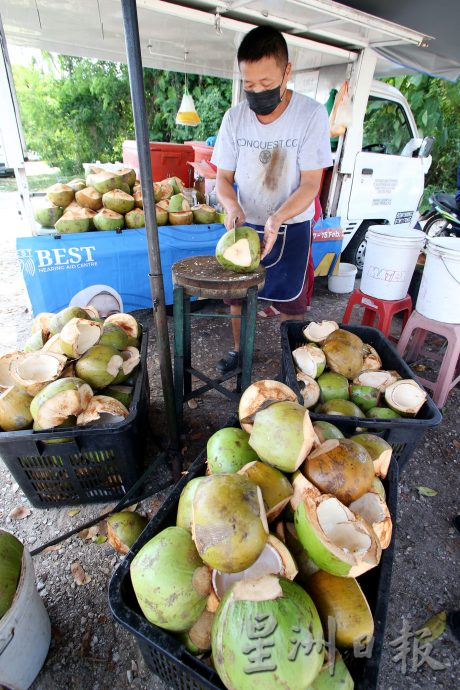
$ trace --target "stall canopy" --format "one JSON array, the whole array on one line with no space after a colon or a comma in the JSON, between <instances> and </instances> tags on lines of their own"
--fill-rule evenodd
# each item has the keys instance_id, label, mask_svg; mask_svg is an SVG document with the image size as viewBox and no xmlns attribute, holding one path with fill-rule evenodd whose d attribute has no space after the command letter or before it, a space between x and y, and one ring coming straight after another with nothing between
<instances>
[{"instance_id":1,"label":"stall canopy","mask_svg":"<svg viewBox=\"0 0 460 690\"><path fill-rule=\"evenodd\" d=\"M457 37L459 14L459 0L439 0L435 3L424 0L366 0L340 3L329 0L191 0L184 2L165 2L161 0L137 0L143 65L163 69L184 71L184 49L188 51L187 67L191 72L232 78L235 72L235 47L243 34L255 25L270 24L282 30L287 36L295 70L314 68L345 61L347 52L352 60L354 50L365 47L374 48L380 56L379 69L381 73L416 70L455 80L460 73L460 49ZM121 4L116 0L0 0L0 12L8 42L35 47L55 52L118 61L126 61ZM313 43L318 40L331 46L329 51L319 53Z\"/></svg>"}]
</instances>

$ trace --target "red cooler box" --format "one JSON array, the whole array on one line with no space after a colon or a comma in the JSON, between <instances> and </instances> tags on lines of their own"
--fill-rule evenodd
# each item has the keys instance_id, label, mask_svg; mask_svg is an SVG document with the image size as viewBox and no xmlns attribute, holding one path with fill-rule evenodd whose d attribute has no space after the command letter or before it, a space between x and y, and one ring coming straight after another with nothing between
<instances>
[{"instance_id":1,"label":"red cooler box","mask_svg":"<svg viewBox=\"0 0 460 690\"><path fill-rule=\"evenodd\" d=\"M162 142L150 142L150 152L152 173L154 181L160 181L168 177L176 176L183 180L188 187L190 172L188 162L194 160L194 150L191 145ZM133 140L127 140L123 142L123 163L135 169L139 178L139 161L137 147L137 142Z\"/></svg>"},{"instance_id":2,"label":"red cooler box","mask_svg":"<svg viewBox=\"0 0 460 690\"><path fill-rule=\"evenodd\" d=\"M194 152L194 162L210 161L211 159L214 148L213 146L207 146L206 142L200 141L187 141L185 143L193 148Z\"/></svg>"}]
</instances>

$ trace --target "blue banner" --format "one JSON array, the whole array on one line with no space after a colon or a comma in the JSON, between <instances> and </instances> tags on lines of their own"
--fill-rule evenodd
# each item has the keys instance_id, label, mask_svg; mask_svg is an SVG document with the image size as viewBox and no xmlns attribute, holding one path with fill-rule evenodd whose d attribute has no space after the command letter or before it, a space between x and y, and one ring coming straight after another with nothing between
<instances>
[{"instance_id":1,"label":"blue banner","mask_svg":"<svg viewBox=\"0 0 460 690\"><path fill-rule=\"evenodd\" d=\"M91 303L100 310L101 316L117 311L130 311L153 306L148 275L149 271L146 232L143 228L125 230L121 232L109 231L62 235L57 238L50 236L18 238L16 243L18 260L22 271L34 315L43 311L56 312L70 305L84 306ZM226 229L220 224L207 225L161 226L158 230L166 304L173 304L173 292L171 268L176 261L190 256L214 255L217 242Z\"/></svg>"}]
</instances>

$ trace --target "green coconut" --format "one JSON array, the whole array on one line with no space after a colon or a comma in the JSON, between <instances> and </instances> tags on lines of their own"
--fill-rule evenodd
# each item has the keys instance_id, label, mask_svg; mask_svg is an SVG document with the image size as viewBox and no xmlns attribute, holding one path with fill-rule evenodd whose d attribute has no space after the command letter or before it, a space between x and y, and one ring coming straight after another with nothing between
<instances>
[{"instance_id":1,"label":"green coconut","mask_svg":"<svg viewBox=\"0 0 460 690\"><path fill-rule=\"evenodd\" d=\"M107 519L107 539L110 544L118 553L127 554L146 526L148 522L146 518L135 512L127 511L111 514Z\"/></svg>"},{"instance_id":2,"label":"green coconut","mask_svg":"<svg viewBox=\"0 0 460 690\"><path fill-rule=\"evenodd\" d=\"M188 482L182 491L179 499L176 520L176 525L185 529L192 533L192 527L193 500L197 489L204 477L196 477Z\"/></svg>"},{"instance_id":3,"label":"green coconut","mask_svg":"<svg viewBox=\"0 0 460 690\"><path fill-rule=\"evenodd\" d=\"M125 223L127 228L136 229L145 227L145 218L143 210L138 208L136 208L126 213L125 218Z\"/></svg>"},{"instance_id":4,"label":"green coconut","mask_svg":"<svg viewBox=\"0 0 460 690\"><path fill-rule=\"evenodd\" d=\"M28 428L32 426L32 416L30 410L31 396L25 391L15 386L11 386L0 392L0 429L4 431L17 431Z\"/></svg>"},{"instance_id":5,"label":"green coconut","mask_svg":"<svg viewBox=\"0 0 460 690\"><path fill-rule=\"evenodd\" d=\"M415 417L426 402L428 395L414 379L400 379L385 389L385 402L389 407L404 417Z\"/></svg>"},{"instance_id":6,"label":"green coconut","mask_svg":"<svg viewBox=\"0 0 460 690\"><path fill-rule=\"evenodd\" d=\"M110 385L104 389L104 394L117 400L120 402L129 410L133 397L133 386L117 385Z\"/></svg>"},{"instance_id":7,"label":"green coconut","mask_svg":"<svg viewBox=\"0 0 460 690\"><path fill-rule=\"evenodd\" d=\"M308 410L296 402L285 401L274 403L256 413L249 443L261 460L285 472L294 472L303 462L317 441L316 435L313 429Z\"/></svg>"},{"instance_id":8,"label":"green coconut","mask_svg":"<svg viewBox=\"0 0 460 690\"><path fill-rule=\"evenodd\" d=\"M378 494L384 500L386 500L386 492L383 484L380 478L376 476L373 481L372 485L371 490Z\"/></svg>"},{"instance_id":9,"label":"green coconut","mask_svg":"<svg viewBox=\"0 0 460 690\"><path fill-rule=\"evenodd\" d=\"M374 407L370 409L366 412L366 418L373 418L386 420L393 419L398 419L403 417L395 411L387 407L381 406L383 407Z\"/></svg>"},{"instance_id":10,"label":"green coconut","mask_svg":"<svg viewBox=\"0 0 460 690\"><path fill-rule=\"evenodd\" d=\"M139 208L143 209L143 200L142 193L140 189L136 190L138 191L133 191L133 194L132 194L134 201L135 208Z\"/></svg>"},{"instance_id":11,"label":"green coconut","mask_svg":"<svg viewBox=\"0 0 460 690\"><path fill-rule=\"evenodd\" d=\"M85 409L77 416L77 425L82 426L101 426L118 424L124 421L129 414L128 410L122 403L110 396L102 395L95 395L90 401Z\"/></svg>"},{"instance_id":12,"label":"green coconut","mask_svg":"<svg viewBox=\"0 0 460 690\"><path fill-rule=\"evenodd\" d=\"M47 188L46 193L48 199L56 206L64 208L70 204L74 198L75 192L73 188L64 184L58 183Z\"/></svg>"},{"instance_id":13,"label":"green coconut","mask_svg":"<svg viewBox=\"0 0 460 690\"><path fill-rule=\"evenodd\" d=\"M23 544L12 534L4 530L0 530L0 619L4 616L13 603L21 571L22 558L23 554Z\"/></svg>"},{"instance_id":14,"label":"green coconut","mask_svg":"<svg viewBox=\"0 0 460 690\"><path fill-rule=\"evenodd\" d=\"M317 497L306 495L296 508L295 515L295 523L296 531L300 541L310 557L319 568L334 575L342 577L357 577L379 564L381 553L380 544L371 526L364 520L354 514L333 495L324 494Z\"/></svg>"},{"instance_id":15,"label":"green coconut","mask_svg":"<svg viewBox=\"0 0 460 690\"><path fill-rule=\"evenodd\" d=\"M184 632L190 629L205 610L207 598L211 591L211 573L203 564L188 531L179 527L168 527L145 544L132 561L130 568L131 580L138 603L146 618L152 623L167 630L178 632Z\"/></svg>"},{"instance_id":16,"label":"green coconut","mask_svg":"<svg viewBox=\"0 0 460 690\"><path fill-rule=\"evenodd\" d=\"M70 187L76 192L81 190L85 188L86 186L86 182L84 179L80 178L75 178L66 183L66 185Z\"/></svg>"},{"instance_id":17,"label":"green coconut","mask_svg":"<svg viewBox=\"0 0 460 690\"><path fill-rule=\"evenodd\" d=\"M258 457L254 450L249 446L249 434L243 430L238 428L229 427L218 430L210 437L207 443L207 465L210 473L227 473L236 472L248 463L254 460L258 460Z\"/></svg>"},{"instance_id":18,"label":"green coconut","mask_svg":"<svg viewBox=\"0 0 460 690\"><path fill-rule=\"evenodd\" d=\"M180 193L181 189L176 192L174 190L174 186L167 181L168 180L164 180L159 183L160 184L161 194L161 200L165 199L169 199L176 193Z\"/></svg>"},{"instance_id":19,"label":"green coconut","mask_svg":"<svg viewBox=\"0 0 460 690\"><path fill-rule=\"evenodd\" d=\"M162 207L158 204L156 204L155 209L157 225L160 226L167 225L169 221L169 218L168 211Z\"/></svg>"},{"instance_id":20,"label":"green coconut","mask_svg":"<svg viewBox=\"0 0 460 690\"><path fill-rule=\"evenodd\" d=\"M153 185L154 199L155 203L159 202L162 198L162 192L161 183L156 182L155 181Z\"/></svg>"},{"instance_id":21,"label":"green coconut","mask_svg":"<svg viewBox=\"0 0 460 690\"><path fill-rule=\"evenodd\" d=\"M56 222L60 219L64 212L63 208L54 204L51 201L47 200L43 203L34 209L34 218L41 226L50 228L54 227Z\"/></svg>"},{"instance_id":22,"label":"green coconut","mask_svg":"<svg viewBox=\"0 0 460 690\"><path fill-rule=\"evenodd\" d=\"M102 195L103 206L110 210L123 215L134 209L134 198L128 193L119 189L114 189Z\"/></svg>"},{"instance_id":23,"label":"green coconut","mask_svg":"<svg viewBox=\"0 0 460 690\"><path fill-rule=\"evenodd\" d=\"M211 224L215 222L216 218L216 209L210 205L204 204L199 204L199 205L192 207L193 219L195 224Z\"/></svg>"},{"instance_id":24,"label":"green coconut","mask_svg":"<svg viewBox=\"0 0 460 690\"><path fill-rule=\"evenodd\" d=\"M262 551L267 540L268 528L261 490L253 482L238 474L215 474L204 478L197 488L193 501L192 534L199 554L206 564L223 572L240 572L253 564Z\"/></svg>"},{"instance_id":25,"label":"green coconut","mask_svg":"<svg viewBox=\"0 0 460 690\"><path fill-rule=\"evenodd\" d=\"M340 439L344 438L343 433L334 425L328 422L324 421L315 421L313 425L314 430L321 444L322 443L327 440L336 439Z\"/></svg>"},{"instance_id":26,"label":"green coconut","mask_svg":"<svg viewBox=\"0 0 460 690\"><path fill-rule=\"evenodd\" d=\"M136 171L132 168L124 168L116 170L116 174L122 183L126 184L127 186L131 188L135 185L136 181Z\"/></svg>"},{"instance_id":27,"label":"green coconut","mask_svg":"<svg viewBox=\"0 0 460 690\"><path fill-rule=\"evenodd\" d=\"M312 344L309 344L299 347L292 351L292 355L297 368L302 372L316 379L323 374L326 364L326 357L320 348Z\"/></svg>"},{"instance_id":28,"label":"green coconut","mask_svg":"<svg viewBox=\"0 0 460 690\"><path fill-rule=\"evenodd\" d=\"M337 329L330 334L322 346L322 349L326 357L327 365L331 371L343 375L348 379L352 379L362 371L363 365L363 356L362 352L363 346L361 339L349 332Z\"/></svg>"},{"instance_id":29,"label":"green coconut","mask_svg":"<svg viewBox=\"0 0 460 690\"><path fill-rule=\"evenodd\" d=\"M182 180L176 176L166 178L161 184L170 186L174 195L176 195L182 192L185 186Z\"/></svg>"},{"instance_id":30,"label":"green coconut","mask_svg":"<svg viewBox=\"0 0 460 690\"><path fill-rule=\"evenodd\" d=\"M355 685L352 677L340 653L336 651L333 665L328 659L328 655L326 652L326 660L322 668L317 676L311 684L308 690L354 690ZM331 667L333 667L333 673L331 676Z\"/></svg>"},{"instance_id":31,"label":"green coconut","mask_svg":"<svg viewBox=\"0 0 460 690\"><path fill-rule=\"evenodd\" d=\"M380 398L380 393L378 389L370 386L365 386L354 384L351 385L351 400L365 412L372 408L377 406Z\"/></svg>"},{"instance_id":32,"label":"green coconut","mask_svg":"<svg viewBox=\"0 0 460 690\"><path fill-rule=\"evenodd\" d=\"M123 362L119 371L113 382L115 385L126 382L127 380L134 371L140 362L140 352L135 346L128 346L126 349L120 352Z\"/></svg>"},{"instance_id":33,"label":"green coconut","mask_svg":"<svg viewBox=\"0 0 460 690\"><path fill-rule=\"evenodd\" d=\"M129 195L132 196L131 191L131 187L127 184L123 182L120 182L119 185L118 189L123 192L124 192Z\"/></svg>"},{"instance_id":34,"label":"green coconut","mask_svg":"<svg viewBox=\"0 0 460 690\"><path fill-rule=\"evenodd\" d=\"M193 222L193 215L191 211L184 211L180 212L168 212L168 220L169 224L173 226L182 225L191 225Z\"/></svg>"},{"instance_id":35,"label":"green coconut","mask_svg":"<svg viewBox=\"0 0 460 690\"><path fill-rule=\"evenodd\" d=\"M94 217L93 221L96 229L102 231L113 231L122 229L124 225L124 218L121 214L106 208L102 208Z\"/></svg>"},{"instance_id":36,"label":"green coconut","mask_svg":"<svg viewBox=\"0 0 460 690\"><path fill-rule=\"evenodd\" d=\"M294 558L298 568L298 573L295 580L304 587L307 583L310 576L319 570L316 565L311 559L303 547L297 535L294 524L291 522L287 522L285 526L285 542L289 550Z\"/></svg>"},{"instance_id":37,"label":"green coconut","mask_svg":"<svg viewBox=\"0 0 460 690\"><path fill-rule=\"evenodd\" d=\"M328 402L330 400L336 400L340 399L347 400L349 399L349 384L348 379L344 376L334 372L330 371L325 373L324 373L318 378L318 382L321 392L320 398L322 403Z\"/></svg>"},{"instance_id":38,"label":"green coconut","mask_svg":"<svg viewBox=\"0 0 460 690\"><path fill-rule=\"evenodd\" d=\"M375 474L380 477L385 478L387 475L392 456L392 447L386 440L374 434L366 433L361 433L351 437L351 440L365 448L373 461Z\"/></svg>"},{"instance_id":39,"label":"green coconut","mask_svg":"<svg viewBox=\"0 0 460 690\"><path fill-rule=\"evenodd\" d=\"M188 201L184 195L180 193L176 193L170 198L169 209L168 209L170 213L186 212L190 211L190 205Z\"/></svg>"},{"instance_id":40,"label":"green coconut","mask_svg":"<svg viewBox=\"0 0 460 690\"><path fill-rule=\"evenodd\" d=\"M60 332L67 322L74 318L87 319L91 318L89 314L84 309L74 306L76 307L68 307L53 315L48 321L48 326L50 335L54 335Z\"/></svg>"},{"instance_id":41,"label":"green coconut","mask_svg":"<svg viewBox=\"0 0 460 690\"><path fill-rule=\"evenodd\" d=\"M102 334L99 341L99 344L104 345L109 345L121 351L127 347L128 337L126 331L115 323L108 322L103 324Z\"/></svg>"},{"instance_id":42,"label":"green coconut","mask_svg":"<svg viewBox=\"0 0 460 690\"><path fill-rule=\"evenodd\" d=\"M93 346L99 342L103 329L103 324L91 320L75 318L67 322L62 329L59 335L60 341L60 346L64 354L73 359L77 359Z\"/></svg>"},{"instance_id":43,"label":"green coconut","mask_svg":"<svg viewBox=\"0 0 460 690\"><path fill-rule=\"evenodd\" d=\"M296 583L275 575L268 575L259 579L239 581L226 593L215 615L212 630L212 651L214 664L222 682L226 687L241 690L251 690L262 687L266 690L279 690L282 686L291 690L306 690L318 674L323 664L324 654L324 645L315 645L315 640L323 640L323 631L317 610L309 595ZM292 639L308 646L309 654L304 653L301 647L294 655ZM253 674L257 663L263 666L263 674Z\"/></svg>"},{"instance_id":44,"label":"green coconut","mask_svg":"<svg viewBox=\"0 0 460 690\"><path fill-rule=\"evenodd\" d=\"M112 323L118 326L124 330L127 334L129 338L138 339L140 338L142 331L141 325L137 321L131 314L127 313L115 313L117 314L112 314L105 319L104 324Z\"/></svg>"},{"instance_id":45,"label":"green coconut","mask_svg":"<svg viewBox=\"0 0 460 690\"><path fill-rule=\"evenodd\" d=\"M113 383L123 363L123 358L118 350L108 345L95 345L88 350L76 363L76 370L77 376L87 382L93 388L99 390Z\"/></svg>"},{"instance_id":46,"label":"green coconut","mask_svg":"<svg viewBox=\"0 0 460 690\"><path fill-rule=\"evenodd\" d=\"M254 271L260 266L260 241L257 231L249 227L241 226L227 232L220 238L217 244L215 255L218 262L223 268L239 273L249 273Z\"/></svg>"},{"instance_id":47,"label":"green coconut","mask_svg":"<svg viewBox=\"0 0 460 690\"><path fill-rule=\"evenodd\" d=\"M97 211L101 209L103 205L102 198L102 194L93 187L90 186L76 192L75 197L78 204L82 207L90 208L92 210Z\"/></svg>"},{"instance_id":48,"label":"green coconut","mask_svg":"<svg viewBox=\"0 0 460 690\"><path fill-rule=\"evenodd\" d=\"M76 377L67 377L53 382L49 384L36 395L31 402L30 407L30 411L37 426L42 429L54 428L64 424L71 417L75 417L83 411L87 407L93 396L92 388L84 381Z\"/></svg>"},{"instance_id":49,"label":"green coconut","mask_svg":"<svg viewBox=\"0 0 460 690\"><path fill-rule=\"evenodd\" d=\"M42 331L37 331L30 336L26 342L23 348L24 352L31 352L39 350L45 345L45 342Z\"/></svg>"},{"instance_id":50,"label":"green coconut","mask_svg":"<svg viewBox=\"0 0 460 690\"><path fill-rule=\"evenodd\" d=\"M63 214L55 224L56 231L61 234L69 234L87 232L90 230L92 220L88 217L82 216L79 212L70 210Z\"/></svg>"},{"instance_id":51,"label":"green coconut","mask_svg":"<svg viewBox=\"0 0 460 690\"><path fill-rule=\"evenodd\" d=\"M240 469L238 473L246 477L257 485L261 489L268 522L274 520L283 510L288 503L293 493L293 487L285 475L275 468L257 460L250 462Z\"/></svg>"},{"instance_id":52,"label":"green coconut","mask_svg":"<svg viewBox=\"0 0 460 690\"><path fill-rule=\"evenodd\" d=\"M104 170L96 174L90 176L90 180L89 184L95 188L99 193L103 195L107 192L117 188L121 179L115 174Z\"/></svg>"},{"instance_id":53,"label":"green coconut","mask_svg":"<svg viewBox=\"0 0 460 690\"><path fill-rule=\"evenodd\" d=\"M318 413L328 415L342 416L363 418L366 416L361 409L355 404L352 401L339 399L340 400L330 400L320 405L315 411Z\"/></svg>"},{"instance_id":54,"label":"green coconut","mask_svg":"<svg viewBox=\"0 0 460 690\"><path fill-rule=\"evenodd\" d=\"M250 385L243 393L240 399L238 411L239 420L242 428L249 433L252 431L255 414L261 409L263 409L274 402L288 401L297 402L297 397L293 390L283 383L274 380L264 379L256 382Z\"/></svg>"},{"instance_id":55,"label":"green coconut","mask_svg":"<svg viewBox=\"0 0 460 690\"><path fill-rule=\"evenodd\" d=\"M16 386L26 391L29 395L34 396L49 383L59 378L67 362L67 357L56 353L37 351L35 352L25 353L17 358L12 360L10 367L10 372Z\"/></svg>"}]
</instances>

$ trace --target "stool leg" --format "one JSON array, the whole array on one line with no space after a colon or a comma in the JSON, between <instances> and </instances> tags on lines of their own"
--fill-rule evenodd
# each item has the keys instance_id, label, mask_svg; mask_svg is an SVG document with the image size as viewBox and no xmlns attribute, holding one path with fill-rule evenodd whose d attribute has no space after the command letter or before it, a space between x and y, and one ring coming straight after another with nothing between
<instances>
[{"instance_id":1,"label":"stool leg","mask_svg":"<svg viewBox=\"0 0 460 690\"><path fill-rule=\"evenodd\" d=\"M348 324L350 320L353 310L354 307L356 303L354 300L354 292L351 297L349 299L342 319L342 323L344 324Z\"/></svg>"},{"instance_id":2,"label":"stool leg","mask_svg":"<svg viewBox=\"0 0 460 690\"><path fill-rule=\"evenodd\" d=\"M455 383L455 377L459 356L460 347L455 343L449 342L438 373L436 384L433 391L433 399L437 406L442 408L444 405L451 389Z\"/></svg>"},{"instance_id":3,"label":"stool leg","mask_svg":"<svg viewBox=\"0 0 460 690\"><path fill-rule=\"evenodd\" d=\"M362 319L361 324L366 326L373 327L374 325L375 318L376 314L374 310L368 308L364 308L364 311Z\"/></svg>"},{"instance_id":4,"label":"stool leg","mask_svg":"<svg viewBox=\"0 0 460 690\"><path fill-rule=\"evenodd\" d=\"M243 304L241 336L240 343L240 360L242 368L241 376L238 377L238 392L242 392L250 385L251 379L256 318L257 304L257 296L258 292L257 287L253 287L248 290L246 299Z\"/></svg>"},{"instance_id":5,"label":"stool leg","mask_svg":"<svg viewBox=\"0 0 460 690\"><path fill-rule=\"evenodd\" d=\"M409 348L405 359L409 362L415 361L419 354L424 344L427 335L427 331L418 327L414 329L415 334L413 335L413 339L410 348Z\"/></svg>"},{"instance_id":6,"label":"stool leg","mask_svg":"<svg viewBox=\"0 0 460 690\"><path fill-rule=\"evenodd\" d=\"M385 310L379 312L379 319L377 324L377 328L386 336L388 336L390 332L393 315Z\"/></svg>"},{"instance_id":7,"label":"stool leg","mask_svg":"<svg viewBox=\"0 0 460 690\"><path fill-rule=\"evenodd\" d=\"M184 291L182 287L175 287L173 295L174 348L174 390L177 420L179 433L182 431L183 419L184 370Z\"/></svg>"},{"instance_id":8,"label":"stool leg","mask_svg":"<svg viewBox=\"0 0 460 690\"><path fill-rule=\"evenodd\" d=\"M192 375L187 369L191 367L191 319L190 315L191 311L191 301L190 296L184 295L184 340L184 391L185 395L191 393L192 389Z\"/></svg>"}]
</instances>

